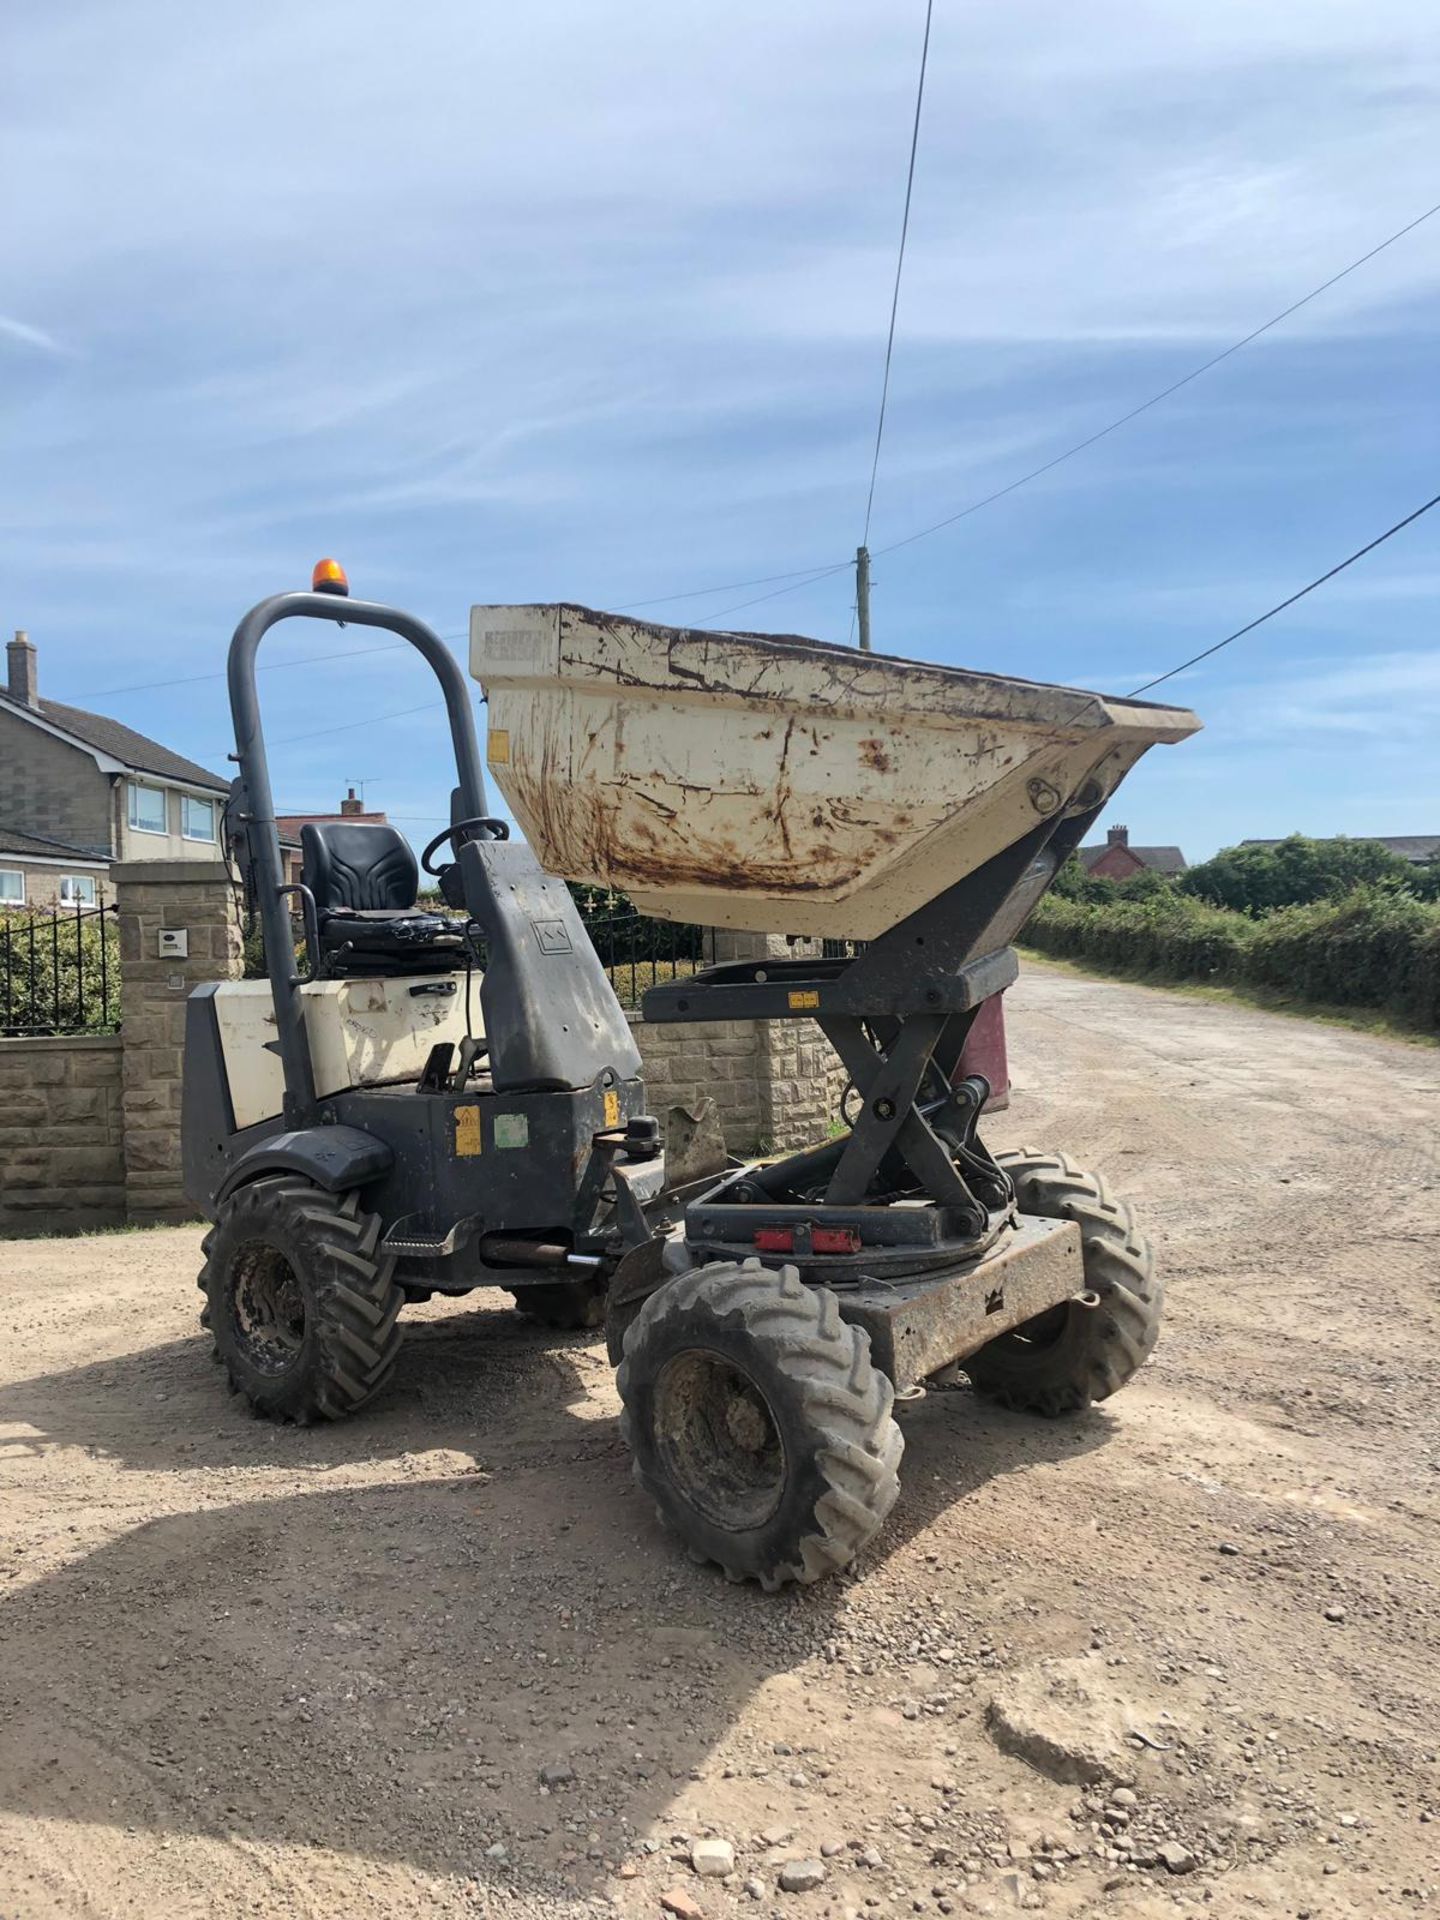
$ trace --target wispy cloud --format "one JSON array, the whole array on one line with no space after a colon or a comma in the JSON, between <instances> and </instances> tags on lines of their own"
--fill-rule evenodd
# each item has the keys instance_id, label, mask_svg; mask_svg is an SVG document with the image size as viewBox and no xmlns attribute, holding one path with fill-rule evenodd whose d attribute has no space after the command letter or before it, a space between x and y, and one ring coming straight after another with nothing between
<instances>
[{"instance_id":1,"label":"wispy cloud","mask_svg":"<svg viewBox=\"0 0 1440 1920\"><path fill-rule=\"evenodd\" d=\"M0 334L24 345L58 357L73 358L76 351L45 330L7 315L0 314Z\"/></svg>"},{"instance_id":2,"label":"wispy cloud","mask_svg":"<svg viewBox=\"0 0 1440 1920\"><path fill-rule=\"evenodd\" d=\"M1433 741L1440 726L1440 647L1375 653L1359 659L1309 669L1293 666L1279 675L1228 689L1220 702L1226 736L1254 741L1303 740L1316 744L1346 736L1373 742L1388 741L1399 752L1407 741Z\"/></svg>"}]
</instances>

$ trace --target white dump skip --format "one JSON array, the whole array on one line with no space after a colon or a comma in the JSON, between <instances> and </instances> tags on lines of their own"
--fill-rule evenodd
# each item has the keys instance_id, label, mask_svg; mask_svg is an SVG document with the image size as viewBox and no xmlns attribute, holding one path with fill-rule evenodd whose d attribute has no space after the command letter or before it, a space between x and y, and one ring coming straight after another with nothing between
<instances>
[{"instance_id":1,"label":"white dump skip","mask_svg":"<svg viewBox=\"0 0 1440 1920\"><path fill-rule=\"evenodd\" d=\"M1184 739L1201 724L1190 711L857 651L804 639L667 628L569 605L475 606L471 616L471 670L488 695L488 767L545 868L566 878L618 886L647 914L710 925L830 937L873 938L1061 809L1099 806L1148 746Z\"/></svg>"}]
</instances>

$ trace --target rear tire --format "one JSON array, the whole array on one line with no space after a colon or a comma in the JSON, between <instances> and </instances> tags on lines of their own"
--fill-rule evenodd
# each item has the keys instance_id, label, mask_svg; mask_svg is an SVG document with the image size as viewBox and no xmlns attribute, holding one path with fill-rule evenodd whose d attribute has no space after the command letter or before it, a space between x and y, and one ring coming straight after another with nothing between
<instances>
[{"instance_id":1,"label":"rear tire","mask_svg":"<svg viewBox=\"0 0 1440 1920\"><path fill-rule=\"evenodd\" d=\"M962 1363L976 1390L1010 1408L1053 1416L1077 1411L1120 1390L1148 1358L1157 1341L1163 1306L1163 1285L1155 1278L1151 1244L1137 1228L1129 1203L1115 1199L1100 1176L1081 1171L1063 1154L1024 1149L995 1156L1014 1183L1020 1213L1076 1222L1081 1229L1085 1286L1099 1304L1063 1303L995 1340Z\"/></svg>"},{"instance_id":2,"label":"rear tire","mask_svg":"<svg viewBox=\"0 0 1440 1920\"><path fill-rule=\"evenodd\" d=\"M892 1384L870 1361L868 1335L842 1320L834 1294L805 1286L793 1266L770 1272L753 1260L700 1267L671 1280L648 1298L626 1333L618 1380L623 1434L633 1456L635 1478L695 1560L717 1562L731 1580L755 1579L769 1592L791 1581L807 1585L852 1561L878 1531L896 1499L903 1438L892 1417Z\"/></svg>"},{"instance_id":3,"label":"rear tire","mask_svg":"<svg viewBox=\"0 0 1440 1920\"><path fill-rule=\"evenodd\" d=\"M604 1325L606 1314L606 1284L592 1279L537 1284L511 1290L517 1310L523 1316L549 1328L565 1331L592 1330Z\"/></svg>"},{"instance_id":4,"label":"rear tire","mask_svg":"<svg viewBox=\"0 0 1440 1920\"><path fill-rule=\"evenodd\" d=\"M380 1218L360 1209L358 1193L329 1194L296 1177L248 1184L226 1201L204 1245L205 1263L198 1283L207 1299L200 1321L212 1334L217 1358L225 1365L232 1390L243 1394L255 1411L271 1419L301 1424L344 1417L370 1401L392 1371L403 1338L398 1318L404 1295L394 1278L395 1258L380 1251Z\"/></svg>"}]
</instances>

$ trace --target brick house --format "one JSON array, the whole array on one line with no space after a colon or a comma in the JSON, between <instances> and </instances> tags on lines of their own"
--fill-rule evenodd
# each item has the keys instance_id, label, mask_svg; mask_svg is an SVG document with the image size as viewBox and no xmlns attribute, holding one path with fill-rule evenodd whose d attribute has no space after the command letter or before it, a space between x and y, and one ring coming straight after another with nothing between
<instances>
[{"instance_id":1,"label":"brick house","mask_svg":"<svg viewBox=\"0 0 1440 1920\"><path fill-rule=\"evenodd\" d=\"M1152 871L1168 875L1186 871L1187 863L1181 850L1174 846L1135 847L1130 844L1128 826L1116 825L1108 828L1106 842L1078 849L1078 858L1089 875L1120 881L1128 879L1143 871Z\"/></svg>"},{"instance_id":2,"label":"brick house","mask_svg":"<svg viewBox=\"0 0 1440 1920\"><path fill-rule=\"evenodd\" d=\"M219 856L220 809L228 781L113 719L44 698L39 692L37 651L22 630L7 645L7 682L0 690L0 906L94 904L112 861L131 859L216 860Z\"/></svg>"},{"instance_id":3,"label":"brick house","mask_svg":"<svg viewBox=\"0 0 1440 1920\"><path fill-rule=\"evenodd\" d=\"M92 850L70 846L42 836L28 834L0 825L0 908L13 907L69 908L96 905L102 897L109 863Z\"/></svg>"}]
</instances>

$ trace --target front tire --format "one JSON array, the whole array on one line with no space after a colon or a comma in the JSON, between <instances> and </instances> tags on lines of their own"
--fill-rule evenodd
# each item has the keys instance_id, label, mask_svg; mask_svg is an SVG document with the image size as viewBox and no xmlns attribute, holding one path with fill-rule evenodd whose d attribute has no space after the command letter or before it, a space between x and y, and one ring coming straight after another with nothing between
<instances>
[{"instance_id":1,"label":"front tire","mask_svg":"<svg viewBox=\"0 0 1440 1920\"><path fill-rule=\"evenodd\" d=\"M774 1273L753 1260L702 1266L668 1282L648 1298L627 1332L618 1376L623 1434L632 1454L636 1480L696 1560L717 1562L731 1580L755 1579L769 1592L791 1581L806 1585L851 1562L878 1531L896 1499L903 1438L892 1418L892 1384L870 1361L868 1335L842 1321L834 1294L805 1286L793 1266Z\"/></svg>"},{"instance_id":2,"label":"front tire","mask_svg":"<svg viewBox=\"0 0 1440 1920\"><path fill-rule=\"evenodd\" d=\"M198 1283L207 1299L200 1321L210 1331L233 1390L242 1393L257 1414L303 1425L350 1415L374 1396L393 1369L403 1335L397 1319L405 1295L394 1279L395 1257L380 1250L380 1218L360 1209L358 1193L329 1194L300 1179L290 1177L248 1184L226 1201L204 1245L205 1263Z\"/></svg>"},{"instance_id":3,"label":"front tire","mask_svg":"<svg viewBox=\"0 0 1440 1920\"><path fill-rule=\"evenodd\" d=\"M1081 1171L1063 1154L1024 1149L995 1156L1014 1184L1020 1213L1076 1222L1081 1229L1085 1286L1096 1304L1064 1303L994 1340L961 1364L976 1390L1010 1408L1052 1417L1080 1410L1115 1393L1131 1379L1156 1345L1163 1307L1163 1284L1155 1277L1152 1247L1137 1227L1130 1204L1115 1199L1100 1176Z\"/></svg>"}]
</instances>

